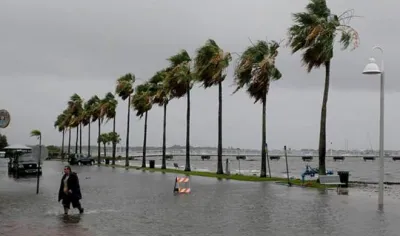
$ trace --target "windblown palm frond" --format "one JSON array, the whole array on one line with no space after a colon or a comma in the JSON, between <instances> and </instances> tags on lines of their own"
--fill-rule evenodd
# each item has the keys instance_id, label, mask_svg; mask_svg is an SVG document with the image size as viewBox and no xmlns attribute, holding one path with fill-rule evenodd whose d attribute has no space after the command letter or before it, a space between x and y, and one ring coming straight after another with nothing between
<instances>
[{"instance_id":1,"label":"windblown palm frond","mask_svg":"<svg viewBox=\"0 0 400 236\"><path fill-rule=\"evenodd\" d=\"M111 142L110 136L109 133L103 133L98 137L97 142L99 143L103 143L105 145Z\"/></svg>"},{"instance_id":2,"label":"windblown palm frond","mask_svg":"<svg viewBox=\"0 0 400 236\"><path fill-rule=\"evenodd\" d=\"M224 80L226 76L225 71L229 64L232 59L230 52L224 52L217 44L214 40L210 39L205 43L205 45L197 49L195 61L194 65L195 69L195 73L198 75L197 79L202 82L204 87L207 88L215 85Z\"/></svg>"},{"instance_id":3,"label":"windblown palm frond","mask_svg":"<svg viewBox=\"0 0 400 236\"><path fill-rule=\"evenodd\" d=\"M326 0L311 0L309 4L305 7L307 11L293 14L294 25L289 28L288 33L289 38L288 43L292 50L292 54L302 50L302 61L308 72L309 72L314 68L318 68L333 57L333 50L336 37L340 34L339 42L342 46L342 50L347 49L352 43L355 50L359 43L359 36L356 30L348 25L350 19L355 17L352 10L347 11L339 16L332 14L326 3Z\"/></svg>"},{"instance_id":4,"label":"windblown palm frond","mask_svg":"<svg viewBox=\"0 0 400 236\"><path fill-rule=\"evenodd\" d=\"M168 85L166 79L167 81L167 70L163 69L163 70L156 72L156 74L151 78L149 82L150 90L153 96L152 98L152 102L159 105L159 106L163 106L164 104L168 103L171 98L171 97Z\"/></svg>"},{"instance_id":5,"label":"windblown palm frond","mask_svg":"<svg viewBox=\"0 0 400 236\"><path fill-rule=\"evenodd\" d=\"M71 96L69 101L68 102L68 112L70 113L71 117L70 121L68 125L70 127L77 127L81 122L83 110L83 99L76 93Z\"/></svg>"},{"instance_id":6,"label":"windblown palm frond","mask_svg":"<svg viewBox=\"0 0 400 236\"><path fill-rule=\"evenodd\" d=\"M147 111L149 111L152 107L152 99L154 95L154 91L152 91L150 83L144 83L146 84L141 84L136 87L135 92L135 93L132 98L132 107L136 110L137 114L135 114L141 118Z\"/></svg>"},{"instance_id":7,"label":"windblown palm frond","mask_svg":"<svg viewBox=\"0 0 400 236\"><path fill-rule=\"evenodd\" d=\"M108 121L116 116L116 110L118 103L118 101L116 100L114 95L110 92L106 94L105 98L101 100L100 105L100 117L102 118L106 118L106 121Z\"/></svg>"},{"instance_id":8,"label":"windblown palm frond","mask_svg":"<svg viewBox=\"0 0 400 236\"><path fill-rule=\"evenodd\" d=\"M81 121L83 126L87 126L91 121L91 110L87 109L84 109L84 110L81 115Z\"/></svg>"},{"instance_id":9,"label":"windblown palm frond","mask_svg":"<svg viewBox=\"0 0 400 236\"><path fill-rule=\"evenodd\" d=\"M100 100L98 96L97 95L93 95L84 105L84 111L82 115L82 122L84 126L88 125L90 122L94 121L98 120L97 119L100 115Z\"/></svg>"},{"instance_id":10,"label":"windblown palm frond","mask_svg":"<svg viewBox=\"0 0 400 236\"><path fill-rule=\"evenodd\" d=\"M122 100L125 100L134 92L133 85L135 81L135 75L129 73L121 77L117 80L116 93Z\"/></svg>"},{"instance_id":11,"label":"windblown palm frond","mask_svg":"<svg viewBox=\"0 0 400 236\"><path fill-rule=\"evenodd\" d=\"M76 93L71 96L69 101L68 102L68 108L70 112L74 115L76 115L80 113L83 109L83 101L81 97L77 94Z\"/></svg>"},{"instance_id":12,"label":"windblown palm frond","mask_svg":"<svg viewBox=\"0 0 400 236\"><path fill-rule=\"evenodd\" d=\"M235 82L237 86L236 92L246 86L248 94L255 99L255 103L264 99L268 91L271 80L279 80L282 75L275 65L275 61L278 54L279 43L273 41L269 42L263 41L259 41L254 45L248 47L239 59L239 61L235 70Z\"/></svg>"},{"instance_id":13,"label":"windblown palm frond","mask_svg":"<svg viewBox=\"0 0 400 236\"><path fill-rule=\"evenodd\" d=\"M96 95L94 95L88 100L86 104L88 109L89 115L90 113L91 120L92 122L96 121L101 118L100 116L101 106L101 102L100 98ZM90 106L90 110L89 108Z\"/></svg>"},{"instance_id":14,"label":"windblown palm frond","mask_svg":"<svg viewBox=\"0 0 400 236\"><path fill-rule=\"evenodd\" d=\"M33 130L30 132L30 136L33 137L38 137L38 139L41 135L41 131L37 130Z\"/></svg>"},{"instance_id":15,"label":"windblown palm frond","mask_svg":"<svg viewBox=\"0 0 400 236\"><path fill-rule=\"evenodd\" d=\"M57 128L59 132L61 132L67 128L68 128L67 123L67 121L66 123L68 117L67 116L67 111L65 110L64 112L57 116L56 122L55 120L54 125L54 127Z\"/></svg>"},{"instance_id":16,"label":"windblown palm frond","mask_svg":"<svg viewBox=\"0 0 400 236\"><path fill-rule=\"evenodd\" d=\"M109 132L107 135L107 137L108 141L112 143L115 142L116 144L120 143L121 139L119 134L115 132Z\"/></svg>"},{"instance_id":17,"label":"windblown palm frond","mask_svg":"<svg viewBox=\"0 0 400 236\"><path fill-rule=\"evenodd\" d=\"M169 66L166 78L166 84L169 89L171 96L175 98L180 98L186 95L187 91L191 89L193 84L193 80L194 76L191 70L191 59L189 55L186 50L181 50L179 53L169 58L170 66Z\"/></svg>"}]
</instances>

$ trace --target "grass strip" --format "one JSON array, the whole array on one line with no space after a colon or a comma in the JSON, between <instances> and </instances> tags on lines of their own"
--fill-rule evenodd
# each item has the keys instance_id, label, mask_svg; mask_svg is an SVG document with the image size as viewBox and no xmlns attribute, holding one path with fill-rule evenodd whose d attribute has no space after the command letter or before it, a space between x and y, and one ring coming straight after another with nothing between
<instances>
[{"instance_id":1,"label":"grass strip","mask_svg":"<svg viewBox=\"0 0 400 236\"><path fill-rule=\"evenodd\" d=\"M148 167L144 168L136 166L132 166L126 167L122 165L116 165L113 167L119 168L133 169L138 170L154 172L172 173L176 174L180 174L188 176L197 176L214 178L221 179L225 179L241 181L258 182L278 182L282 184L284 183L287 184L287 178L274 177L270 178L268 177L264 178L258 177L260 176L255 176L236 174L229 175L225 174L218 174L210 172L200 171L191 171L189 172L177 169L173 169L149 168ZM318 183L314 180L307 180L303 182L299 179L290 179L290 184L297 186L313 188L323 189L327 187ZM103 166L112 167L114 166L110 165L100 164Z\"/></svg>"}]
</instances>

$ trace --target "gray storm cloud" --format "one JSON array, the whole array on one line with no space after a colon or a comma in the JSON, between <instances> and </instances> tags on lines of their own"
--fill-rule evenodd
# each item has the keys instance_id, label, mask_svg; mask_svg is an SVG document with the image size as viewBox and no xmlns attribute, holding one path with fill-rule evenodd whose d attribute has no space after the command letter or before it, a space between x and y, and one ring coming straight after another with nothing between
<instances>
[{"instance_id":1,"label":"gray storm cloud","mask_svg":"<svg viewBox=\"0 0 400 236\"><path fill-rule=\"evenodd\" d=\"M90 0L84 1L18 0L2 0L0 4L0 78L2 85L0 96L0 107L10 110L12 121L10 127L0 132L7 134L12 143L35 143L28 135L31 129L42 129L44 142L48 144L59 144L62 138L53 127L54 119L65 107L69 96L76 92L86 98L94 94L101 96L115 89L115 80L121 75L130 72L143 79L149 78L153 73L167 65L166 58L184 48L191 54L210 37L216 40L226 51L241 52L253 41L260 39L284 40L291 21L291 13L303 11L307 0L254 0L250 1L224 0L185 1L181 0L157 1L120 1ZM368 148L367 132L371 134L371 141L377 146L379 109L378 78L362 75L361 71L371 55L381 60L382 56L370 49L376 44L383 46L387 75L387 123L386 140L388 149L396 149L400 114L397 109L399 99L400 81L396 79L396 64L399 52L397 31L388 26L400 20L396 10L400 5L399 1L389 0L383 2L355 0L329 0L328 4L336 14L352 8L360 18L355 18L350 24L359 31L361 40L359 48L352 52L335 50L335 57L332 63L332 88L328 106L328 137L334 148L343 148L345 139L349 140L349 148ZM302 66L299 55L291 55L289 48L282 47L277 63L283 75L282 80L273 84L268 99L267 138L271 148L281 148L286 145L296 148L317 148L318 134L324 70L316 70L308 75ZM261 148L261 106L255 103L244 93L232 94L233 62L224 85L224 147ZM217 146L217 90L198 88L193 89L192 106L192 145ZM168 145L184 144L185 100L173 100L168 112ZM161 145L162 109L155 107L149 114L149 145ZM140 146L143 132L142 121L132 118L132 146ZM120 101L117 117L117 132L125 136L126 103ZM106 124L104 130L111 129L111 125Z\"/></svg>"}]
</instances>

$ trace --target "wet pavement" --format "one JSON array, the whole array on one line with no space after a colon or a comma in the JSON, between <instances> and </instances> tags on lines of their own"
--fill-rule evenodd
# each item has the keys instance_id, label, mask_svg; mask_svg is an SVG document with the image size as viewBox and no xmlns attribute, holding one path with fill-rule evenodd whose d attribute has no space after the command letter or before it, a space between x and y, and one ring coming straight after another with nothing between
<instances>
[{"instance_id":1,"label":"wet pavement","mask_svg":"<svg viewBox=\"0 0 400 236\"><path fill-rule=\"evenodd\" d=\"M397 204L398 200L387 198L384 213L376 211L376 198L359 191L350 190L350 196L337 195L333 192L326 193L316 190L282 186L271 183L260 183L242 182L199 177L191 177L192 194L186 195L176 195L172 194L175 175L131 170L127 171L122 168L87 166L73 168L79 175L84 198L82 202L86 213L80 216L75 208L71 216L63 217L61 205L57 201L57 196L63 163L55 161L45 162L39 195L35 194L35 179L13 179L8 177L5 160L0 160L0 235L41 235L78 235L139 235L153 236L208 235L295 235L301 236L306 235L397 236L400 231L400 208Z\"/></svg>"}]
</instances>

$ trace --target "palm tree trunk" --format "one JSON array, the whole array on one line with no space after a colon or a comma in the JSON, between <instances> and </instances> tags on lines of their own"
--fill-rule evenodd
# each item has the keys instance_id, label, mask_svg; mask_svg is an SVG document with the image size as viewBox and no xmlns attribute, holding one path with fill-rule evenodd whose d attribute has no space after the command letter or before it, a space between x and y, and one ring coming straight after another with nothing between
<instances>
[{"instance_id":1,"label":"palm tree trunk","mask_svg":"<svg viewBox=\"0 0 400 236\"><path fill-rule=\"evenodd\" d=\"M36 194L39 194L39 190L40 178L41 160L41 146L42 140L41 135L40 133L39 140L39 154L37 166L37 183Z\"/></svg>"},{"instance_id":2,"label":"palm tree trunk","mask_svg":"<svg viewBox=\"0 0 400 236\"><path fill-rule=\"evenodd\" d=\"M142 168L145 168L146 166L146 156L147 140L147 123L148 113L146 110L145 114L144 131L143 149L142 164Z\"/></svg>"},{"instance_id":3,"label":"palm tree trunk","mask_svg":"<svg viewBox=\"0 0 400 236\"><path fill-rule=\"evenodd\" d=\"M75 154L79 153L78 152L78 148L79 134L79 124L76 128L76 135L75 150Z\"/></svg>"},{"instance_id":4,"label":"palm tree trunk","mask_svg":"<svg viewBox=\"0 0 400 236\"><path fill-rule=\"evenodd\" d=\"M190 158L190 88L188 85L187 91L187 95L186 93L187 99L187 109L186 126L186 163L184 171L191 171Z\"/></svg>"},{"instance_id":5,"label":"palm tree trunk","mask_svg":"<svg viewBox=\"0 0 400 236\"><path fill-rule=\"evenodd\" d=\"M217 153L218 157L217 168L217 174L223 174L222 152L222 81L220 81L218 85L219 89L219 97L218 102L219 100L218 109L218 148Z\"/></svg>"},{"instance_id":6,"label":"palm tree trunk","mask_svg":"<svg viewBox=\"0 0 400 236\"><path fill-rule=\"evenodd\" d=\"M162 153L162 164L161 169L166 169L166 121L167 103L164 104L163 122L163 136Z\"/></svg>"},{"instance_id":7,"label":"palm tree trunk","mask_svg":"<svg viewBox=\"0 0 400 236\"><path fill-rule=\"evenodd\" d=\"M98 144L98 165L102 164L101 163L101 157L100 144L100 140L99 140L101 133L101 122L99 117L98 119L98 142L97 140Z\"/></svg>"},{"instance_id":8,"label":"palm tree trunk","mask_svg":"<svg viewBox=\"0 0 400 236\"><path fill-rule=\"evenodd\" d=\"M267 96L269 91L270 81L266 84L265 93L262 102L262 140L261 155L262 153L261 160L261 168L260 177L266 178L266 165L268 165L269 175L270 179L271 178L270 165L267 155L267 150L266 131L266 112Z\"/></svg>"},{"instance_id":9,"label":"palm tree trunk","mask_svg":"<svg viewBox=\"0 0 400 236\"><path fill-rule=\"evenodd\" d=\"M113 140L112 145L112 165L115 165L116 151L116 143L115 141L117 140ZM113 122L113 133L115 134L116 119L114 115Z\"/></svg>"},{"instance_id":10,"label":"palm tree trunk","mask_svg":"<svg viewBox=\"0 0 400 236\"><path fill-rule=\"evenodd\" d=\"M321 113L320 129L319 146L319 175L326 175L325 156L326 158L326 128L327 106L329 92L330 74L330 61L326 61L328 62L325 62L325 84L324 89L322 106Z\"/></svg>"},{"instance_id":11,"label":"palm tree trunk","mask_svg":"<svg viewBox=\"0 0 400 236\"><path fill-rule=\"evenodd\" d=\"M102 144L104 145L104 157L105 159L107 155L106 154L106 143Z\"/></svg>"},{"instance_id":12,"label":"palm tree trunk","mask_svg":"<svg viewBox=\"0 0 400 236\"><path fill-rule=\"evenodd\" d=\"M65 129L63 129L62 134L62 138L61 153L61 158L63 162L64 160L64 147L65 133Z\"/></svg>"},{"instance_id":13,"label":"palm tree trunk","mask_svg":"<svg viewBox=\"0 0 400 236\"><path fill-rule=\"evenodd\" d=\"M82 154L82 124L78 125L80 126L80 134L79 141L80 139L79 144L79 153Z\"/></svg>"},{"instance_id":14,"label":"palm tree trunk","mask_svg":"<svg viewBox=\"0 0 400 236\"><path fill-rule=\"evenodd\" d=\"M128 106L127 121L127 125L126 142L126 149L125 166L128 167L129 165L129 141L130 119L130 112L131 96L129 96L128 99Z\"/></svg>"},{"instance_id":15,"label":"palm tree trunk","mask_svg":"<svg viewBox=\"0 0 400 236\"><path fill-rule=\"evenodd\" d=\"M91 122L89 122L88 125L88 156L91 156Z\"/></svg>"},{"instance_id":16,"label":"palm tree trunk","mask_svg":"<svg viewBox=\"0 0 400 236\"><path fill-rule=\"evenodd\" d=\"M266 94L262 102L262 138L261 157L261 168L260 177L266 178Z\"/></svg>"},{"instance_id":17,"label":"palm tree trunk","mask_svg":"<svg viewBox=\"0 0 400 236\"><path fill-rule=\"evenodd\" d=\"M67 159L68 160L70 156L71 144L71 128L69 128L69 136L68 140L69 138L68 143L68 144L67 156L68 154Z\"/></svg>"}]
</instances>

